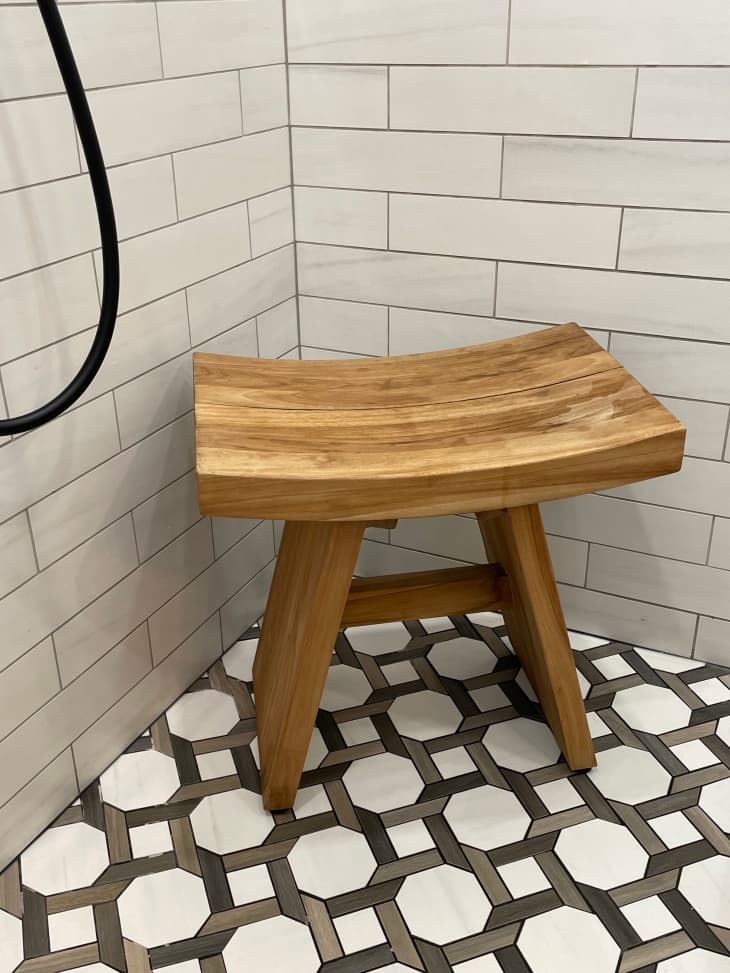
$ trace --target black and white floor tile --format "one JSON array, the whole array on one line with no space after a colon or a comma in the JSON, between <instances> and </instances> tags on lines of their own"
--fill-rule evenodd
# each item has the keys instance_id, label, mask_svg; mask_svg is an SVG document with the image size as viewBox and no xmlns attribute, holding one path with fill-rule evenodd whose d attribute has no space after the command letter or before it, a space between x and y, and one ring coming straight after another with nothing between
<instances>
[{"instance_id":1,"label":"black and white floor tile","mask_svg":"<svg viewBox=\"0 0 730 973\"><path fill-rule=\"evenodd\" d=\"M169 973L404 973L730 973L730 673L718 667L577 634L571 637L600 763L588 775L568 771L505 638L500 616L484 614L349 630L339 637L302 784L293 812L270 814L261 809L251 677L258 632L251 630L0 876L0 972Z\"/></svg>"}]
</instances>

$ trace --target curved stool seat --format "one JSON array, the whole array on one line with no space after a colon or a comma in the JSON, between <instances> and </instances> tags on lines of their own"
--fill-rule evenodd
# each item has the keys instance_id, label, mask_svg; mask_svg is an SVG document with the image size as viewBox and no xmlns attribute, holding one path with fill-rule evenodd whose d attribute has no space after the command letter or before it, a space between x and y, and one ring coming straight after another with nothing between
<instances>
[{"instance_id":1,"label":"curved stool seat","mask_svg":"<svg viewBox=\"0 0 730 973\"><path fill-rule=\"evenodd\" d=\"M206 354L194 355L197 474L201 512L217 516L282 519L286 522L256 657L254 677L264 802L268 808L290 808L296 793L339 626L491 609L502 612L513 645L569 765L575 770L593 767L595 758L537 504L671 473L681 467L685 430L679 422L579 325L569 323L486 345L392 358L317 361L265 360ZM490 563L442 571L351 581L366 525L398 518L476 512Z\"/></svg>"}]
</instances>

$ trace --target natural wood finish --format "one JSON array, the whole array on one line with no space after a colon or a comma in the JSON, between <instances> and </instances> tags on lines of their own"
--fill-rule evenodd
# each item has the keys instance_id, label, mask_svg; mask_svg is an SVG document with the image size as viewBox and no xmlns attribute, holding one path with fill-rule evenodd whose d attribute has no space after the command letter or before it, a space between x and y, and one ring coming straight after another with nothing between
<instances>
[{"instance_id":1,"label":"natural wood finish","mask_svg":"<svg viewBox=\"0 0 730 973\"><path fill-rule=\"evenodd\" d=\"M378 520L510 507L575 495L674 472L681 464L685 428L578 325L570 324L541 330L508 340L459 349L390 358L331 361L264 360L205 354L195 354L195 402L198 480L201 509L205 514L295 520Z\"/></svg>"},{"instance_id":2,"label":"natural wood finish","mask_svg":"<svg viewBox=\"0 0 730 973\"><path fill-rule=\"evenodd\" d=\"M254 683L264 806L270 809L291 808L296 793L359 550L365 525L361 523L316 523L286 522L254 665Z\"/></svg>"},{"instance_id":3,"label":"natural wood finish","mask_svg":"<svg viewBox=\"0 0 730 973\"><path fill-rule=\"evenodd\" d=\"M540 701L545 716L571 769L586 769L595 765L596 759L556 585L539 509L535 504L503 510L500 517L477 515L489 558L500 560L510 580L512 606L503 613L512 644Z\"/></svg>"},{"instance_id":4,"label":"natural wood finish","mask_svg":"<svg viewBox=\"0 0 730 973\"><path fill-rule=\"evenodd\" d=\"M341 622L342 626L374 624L433 616L490 610L501 611L510 604L509 585L499 564L469 566L421 572L389 575L355 580L352 584Z\"/></svg>"},{"instance_id":5,"label":"natural wood finish","mask_svg":"<svg viewBox=\"0 0 730 973\"><path fill-rule=\"evenodd\" d=\"M397 519L386 519L382 520L377 520L368 522L368 527L391 530L396 528L398 521Z\"/></svg>"}]
</instances>

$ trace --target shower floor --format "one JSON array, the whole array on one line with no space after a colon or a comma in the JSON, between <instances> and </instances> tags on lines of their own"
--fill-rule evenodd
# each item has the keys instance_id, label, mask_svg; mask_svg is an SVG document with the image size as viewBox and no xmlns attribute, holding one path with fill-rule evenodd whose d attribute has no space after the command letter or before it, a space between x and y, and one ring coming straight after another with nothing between
<instances>
[{"instance_id":1,"label":"shower floor","mask_svg":"<svg viewBox=\"0 0 730 973\"><path fill-rule=\"evenodd\" d=\"M591 774L570 773L540 717L529 687L505 641L500 616L484 614L354 629L339 638L302 784L293 812L269 814L261 810L250 679L257 630L251 630L45 832L0 878L0 973L16 969L34 973L166 970L170 973L405 973L409 970L471 973L729 973L730 956L730 672L719 667L577 634L571 636L600 764Z\"/></svg>"}]
</instances>

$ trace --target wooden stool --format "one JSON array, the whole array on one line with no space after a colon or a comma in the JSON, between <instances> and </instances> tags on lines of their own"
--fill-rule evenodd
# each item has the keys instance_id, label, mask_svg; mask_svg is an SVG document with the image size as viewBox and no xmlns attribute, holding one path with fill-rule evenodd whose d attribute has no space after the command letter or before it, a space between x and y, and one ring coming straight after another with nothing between
<instances>
[{"instance_id":1,"label":"wooden stool","mask_svg":"<svg viewBox=\"0 0 730 973\"><path fill-rule=\"evenodd\" d=\"M568 324L489 344L440 352L390 358L326 361L269 360L195 354L195 403L198 483L201 512L218 516L282 519L286 522L253 671L264 803L268 809L290 808L294 801L339 627L483 610L502 611L512 643L570 768L586 769L596 762L537 503L675 472L681 465L685 431L680 423L577 324ZM351 581L366 526L388 519L476 512L490 564Z\"/></svg>"}]
</instances>

